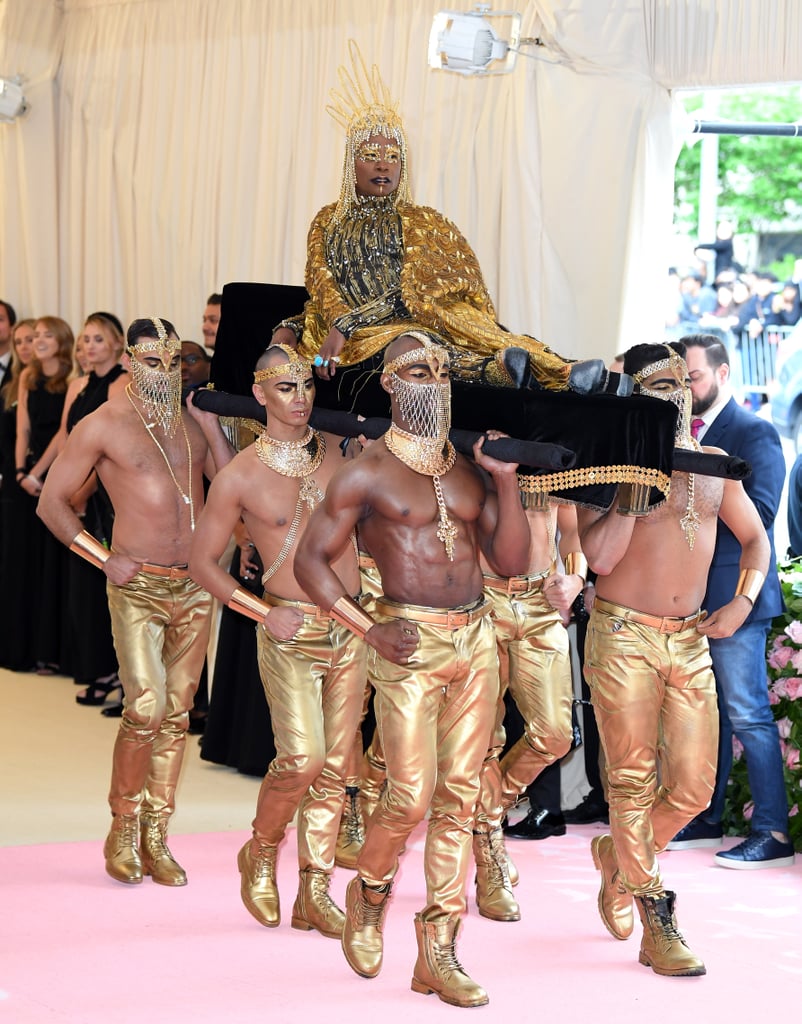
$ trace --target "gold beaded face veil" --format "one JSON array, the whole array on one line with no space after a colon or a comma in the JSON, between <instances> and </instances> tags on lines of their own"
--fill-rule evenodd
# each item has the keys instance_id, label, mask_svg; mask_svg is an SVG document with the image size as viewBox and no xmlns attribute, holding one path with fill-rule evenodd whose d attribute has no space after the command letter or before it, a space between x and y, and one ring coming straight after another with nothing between
<instances>
[{"instance_id":1,"label":"gold beaded face veil","mask_svg":"<svg viewBox=\"0 0 802 1024\"><path fill-rule=\"evenodd\" d=\"M140 337L126 349L130 357L130 366L134 393L143 403L146 418L154 420L169 437L174 435L181 418L181 368L180 364L181 342L177 338L169 336L164 324L160 318L150 318L157 332L157 338ZM157 358L161 362L161 367L151 367L140 361L137 355Z\"/></svg>"},{"instance_id":2,"label":"gold beaded face veil","mask_svg":"<svg viewBox=\"0 0 802 1024\"><path fill-rule=\"evenodd\" d=\"M399 183L393 195L395 205L411 202L407 163L407 142L401 118L376 65L372 66L369 72L355 41L349 40L350 70L341 64L338 70L340 90L330 90L331 103L325 109L346 131L346 143L341 190L332 223L341 222L359 202L356 190L355 159L375 159L382 155L385 160L401 163ZM367 145L371 136L381 136L396 143L396 147Z\"/></svg>"},{"instance_id":3,"label":"gold beaded face veil","mask_svg":"<svg viewBox=\"0 0 802 1024\"><path fill-rule=\"evenodd\" d=\"M387 448L401 461L415 472L432 477L439 517L437 537L444 545L448 559L454 560L454 544L460 533L449 517L440 480L455 464L456 452L448 437L450 422L450 380L440 381L442 370L448 367L448 351L422 332L410 331L407 335L421 342L421 347L409 351L386 363L383 371L390 377L392 393L396 395L399 412L410 429L405 430L392 423L385 437ZM434 384L418 384L402 379L396 371L416 363L426 363L435 379Z\"/></svg>"},{"instance_id":4,"label":"gold beaded face veil","mask_svg":"<svg viewBox=\"0 0 802 1024\"><path fill-rule=\"evenodd\" d=\"M675 404L679 410L675 436L676 446L688 448L698 447L693 443L690 426L691 420L691 396L689 387L685 383L688 375L687 366L683 358L669 346L665 346L669 357L650 364L633 374L633 380L640 393ZM654 374L668 369L670 375L677 381L677 387L669 391L653 390L643 385L643 381Z\"/></svg>"},{"instance_id":5,"label":"gold beaded face veil","mask_svg":"<svg viewBox=\"0 0 802 1024\"><path fill-rule=\"evenodd\" d=\"M433 342L431 338L422 332L415 331L408 334L422 343L422 347L411 350L384 365L384 373L391 377L392 391L397 397L399 411L411 433L442 443L447 439L451 423L451 381L439 379L443 370L448 368L449 356L445 348ZM434 383L420 384L406 380L398 375L397 370L416 363L426 363L434 378Z\"/></svg>"},{"instance_id":6,"label":"gold beaded face veil","mask_svg":"<svg viewBox=\"0 0 802 1024\"><path fill-rule=\"evenodd\" d=\"M678 407L679 413L675 434L675 443L677 447L699 450L701 446L692 436L690 427L691 419L691 390L685 383L688 374L686 362L671 346L665 346L668 354L667 358L651 363L632 375L634 382L640 393L662 400L671 402ZM701 521L695 509L695 474L688 474L688 497L685 513L679 521L690 549L694 547L696 533L700 529ZM667 371L677 382L677 388L666 391L654 390L643 385L643 380L661 371Z\"/></svg>"}]
</instances>

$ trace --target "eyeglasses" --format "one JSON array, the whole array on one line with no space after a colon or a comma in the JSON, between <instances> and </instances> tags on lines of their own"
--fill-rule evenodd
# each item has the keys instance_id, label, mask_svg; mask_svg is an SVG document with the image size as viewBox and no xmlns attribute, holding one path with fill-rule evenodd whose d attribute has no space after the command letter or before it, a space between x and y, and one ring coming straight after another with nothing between
<instances>
[{"instance_id":1,"label":"eyeglasses","mask_svg":"<svg viewBox=\"0 0 802 1024\"><path fill-rule=\"evenodd\" d=\"M193 366L199 362L204 361L202 356L195 355L181 356L181 363Z\"/></svg>"}]
</instances>

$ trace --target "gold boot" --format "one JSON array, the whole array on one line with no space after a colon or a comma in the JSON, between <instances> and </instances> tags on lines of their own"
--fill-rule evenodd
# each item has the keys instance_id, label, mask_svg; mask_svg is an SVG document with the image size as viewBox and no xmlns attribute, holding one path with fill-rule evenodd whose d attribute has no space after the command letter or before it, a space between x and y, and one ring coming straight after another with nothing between
<instances>
[{"instance_id":1,"label":"gold boot","mask_svg":"<svg viewBox=\"0 0 802 1024\"><path fill-rule=\"evenodd\" d=\"M317 929L322 935L332 938L341 938L345 916L329 895L330 874L320 870L308 868L299 872L299 888L292 912L291 927L300 930Z\"/></svg>"},{"instance_id":2,"label":"gold boot","mask_svg":"<svg viewBox=\"0 0 802 1024\"><path fill-rule=\"evenodd\" d=\"M504 849L507 861L507 865L510 883L513 888L519 884L520 876L517 866L510 857L503 839L503 831L502 833L502 843L504 843Z\"/></svg>"},{"instance_id":3,"label":"gold boot","mask_svg":"<svg viewBox=\"0 0 802 1024\"><path fill-rule=\"evenodd\" d=\"M602 876L598 899L598 908L603 923L611 935L620 940L625 940L631 935L634 927L633 898L621 881L612 836L608 835L595 836L590 844L594 864Z\"/></svg>"},{"instance_id":4,"label":"gold boot","mask_svg":"<svg viewBox=\"0 0 802 1024\"><path fill-rule=\"evenodd\" d=\"M456 939L461 924L457 917L432 922L423 920L420 914L415 914L415 927L418 946L418 955L411 984L412 990L423 994L436 993L441 1000L451 1005L466 1007L485 1005L489 1000L486 992L467 975L456 956Z\"/></svg>"},{"instance_id":5,"label":"gold boot","mask_svg":"<svg viewBox=\"0 0 802 1024\"><path fill-rule=\"evenodd\" d=\"M682 935L678 930L674 910L676 896L674 892L666 891L655 897L636 897L639 915L643 926L643 935L638 962L649 967L657 974L667 976L700 976L707 973L703 963L688 947Z\"/></svg>"},{"instance_id":6,"label":"gold boot","mask_svg":"<svg viewBox=\"0 0 802 1024\"><path fill-rule=\"evenodd\" d=\"M514 897L509 872L509 867L501 827L488 832L473 832L473 850L477 868L476 877L476 901L480 915L496 921L520 921L520 909Z\"/></svg>"},{"instance_id":7,"label":"gold boot","mask_svg":"<svg viewBox=\"0 0 802 1024\"><path fill-rule=\"evenodd\" d=\"M280 906L276 878L277 846L264 843L254 839L248 841L238 853L238 865L241 876L241 898L246 908L259 923L267 927L277 927L280 923Z\"/></svg>"},{"instance_id":8,"label":"gold boot","mask_svg":"<svg viewBox=\"0 0 802 1024\"><path fill-rule=\"evenodd\" d=\"M358 875L349 884L346 891L346 904L345 921L342 933L342 947L347 962L356 973L367 978L376 977L381 970L383 951L383 932L384 918L391 890L390 882L379 888L368 887Z\"/></svg>"},{"instance_id":9,"label":"gold boot","mask_svg":"<svg viewBox=\"0 0 802 1024\"><path fill-rule=\"evenodd\" d=\"M158 815L143 813L140 820L141 831L140 838L140 852L143 874L151 876L155 883L172 886L182 886L187 884L187 877L183 868L177 863L166 844L167 819Z\"/></svg>"},{"instance_id":10,"label":"gold boot","mask_svg":"<svg viewBox=\"0 0 802 1024\"><path fill-rule=\"evenodd\" d=\"M359 796L360 791L357 787L347 786L344 808L340 823L335 852L335 864L340 867L354 870L365 839L365 828Z\"/></svg>"},{"instance_id":11,"label":"gold boot","mask_svg":"<svg viewBox=\"0 0 802 1024\"><path fill-rule=\"evenodd\" d=\"M105 867L108 874L117 881L132 884L140 884L143 879L143 868L139 851L139 823L137 815L114 815L111 828L104 844Z\"/></svg>"}]
</instances>

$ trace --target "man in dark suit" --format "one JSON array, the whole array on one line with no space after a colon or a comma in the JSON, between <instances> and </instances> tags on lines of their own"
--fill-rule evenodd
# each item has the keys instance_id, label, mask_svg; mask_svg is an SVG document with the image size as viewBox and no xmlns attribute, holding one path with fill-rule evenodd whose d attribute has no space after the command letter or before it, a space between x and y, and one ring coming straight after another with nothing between
<instances>
[{"instance_id":1,"label":"man in dark suit","mask_svg":"<svg viewBox=\"0 0 802 1024\"><path fill-rule=\"evenodd\" d=\"M10 377L11 367L11 357L13 348L12 339L14 326L16 322L16 315L12 305L0 299L0 390Z\"/></svg>"},{"instance_id":2,"label":"man in dark suit","mask_svg":"<svg viewBox=\"0 0 802 1024\"><path fill-rule=\"evenodd\" d=\"M743 744L753 805L750 836L731 850L716 853L716 862L725 868L750 869L786 866L794 862L794 852L788 836L788 807L778 733L769 702L766 669L766 642L772 619L784 609L776 567L773 527L785 478L785 462L779 437L773 425L739 406L729 390L729 361L726 347L713 335L700 334L683 337L693 397L693 434L707 446L716 446L751 463L754 472L743 483L764 524L772 547L768 576L745 623L730 637L709 640L720 710L720 740L716 784L710 807L681 830L668 845L669 850L721 844L725 793L732 761L732 734ZM720 522L703 607L712 612L730 599L737 581L741 548L732 533Z\"/></svg>"}]
</instances>

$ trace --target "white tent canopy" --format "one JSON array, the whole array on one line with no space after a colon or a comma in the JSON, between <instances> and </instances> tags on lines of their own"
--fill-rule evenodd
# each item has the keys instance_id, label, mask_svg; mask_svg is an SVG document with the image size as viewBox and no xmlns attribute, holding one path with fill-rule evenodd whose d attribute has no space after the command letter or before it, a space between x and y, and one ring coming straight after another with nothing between
<instances>
[{"instance_id":1,"label":"white tent canopy","mask_svg":"<svg viewBox=\"0 0 802 1024\"><path fill-rule=\"evenodd\" d=\"M404 116L410 139L414 199L442 210L457 223L476 249L503 324L536 335L569 357L610 356L631 343L662 338L666 257L671 230L673 165L686 125L671 97L674 88L802 80L802 3L790 0L520 0L524 35L543 38L538 60L521 59L511 75L472 79L426 68L427 39L437 3L429 0L46 0L0 0L0 76L22 75L31 111L12 125L0 125L0 294L23 315L60 314L77 328L91 309L109 309L126 322L137 315L165 315L174 321L184 337L198 336L205 296L231 280L303 283L307 227L317 208L337 197L343 149L341 131L324 110L352 37L369 63L377 62Z\"/></svg>"}]
</instances>

